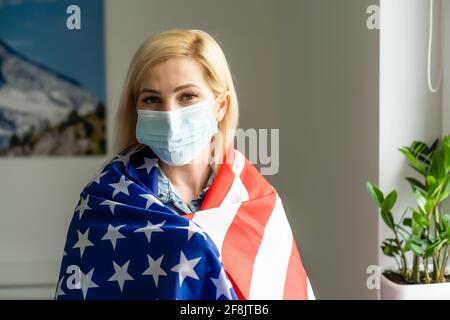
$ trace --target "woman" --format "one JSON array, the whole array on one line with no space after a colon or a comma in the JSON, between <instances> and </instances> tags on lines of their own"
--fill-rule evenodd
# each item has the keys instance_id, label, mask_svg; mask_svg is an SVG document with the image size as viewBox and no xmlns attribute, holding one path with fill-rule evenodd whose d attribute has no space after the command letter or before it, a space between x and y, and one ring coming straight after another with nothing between
<instances>
[{"instance_id":1,"label":"woman","mask_svg":"<svg viewBox=\"0 0 450 320\"><path fill-rule=\"evenodd\" d=\"M117 120L117 154L82 191L69 228L55 298L62 299L304 299L313 297L300 257L280 200L275 190L258 172L243 155L232 147L238 120L238 103L230 71L222 49L211 36L200 30L176 30L165 31L150 38L140 48L132 60L123 92Z\"/></svg>"}]
</instances>

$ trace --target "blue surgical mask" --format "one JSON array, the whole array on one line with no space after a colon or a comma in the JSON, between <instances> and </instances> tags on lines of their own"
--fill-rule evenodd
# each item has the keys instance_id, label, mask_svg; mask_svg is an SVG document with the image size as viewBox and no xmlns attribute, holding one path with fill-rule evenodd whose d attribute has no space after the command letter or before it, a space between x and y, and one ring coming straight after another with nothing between
<instances>
[{"instance_id":1,"label":"blue surgical mask","mask_svg":"<svg viewBox=\"0 0 450 320\"><path fill-rule=\"evenodd\" d=\"M211 138L218 130L217 123L211 109L210 101L202 101L202 102L170 111L159 111L140 109L137 110L136 138L138 142L148 145L161 160L168 164L176 166L183 165L193 160L208 144L211 140Z\"/></svg>"}]
</instances>

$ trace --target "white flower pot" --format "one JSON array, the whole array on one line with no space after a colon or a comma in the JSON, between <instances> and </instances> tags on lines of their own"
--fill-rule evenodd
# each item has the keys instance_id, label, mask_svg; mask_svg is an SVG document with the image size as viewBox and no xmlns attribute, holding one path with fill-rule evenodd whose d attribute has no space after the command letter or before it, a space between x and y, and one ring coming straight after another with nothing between
<instances>
[{"instance_id":1,"label":"white flower pot","mask_svg":"<svg viewBox=\"0 0 450 320\"><path fill-rule=\"evenodd\" d=\"M411 284L407 285L394 283L382 274L381 277L381 299L384 300L450 300L450 282L444 283L422 284Z\"/></svg>"}]
</instances>

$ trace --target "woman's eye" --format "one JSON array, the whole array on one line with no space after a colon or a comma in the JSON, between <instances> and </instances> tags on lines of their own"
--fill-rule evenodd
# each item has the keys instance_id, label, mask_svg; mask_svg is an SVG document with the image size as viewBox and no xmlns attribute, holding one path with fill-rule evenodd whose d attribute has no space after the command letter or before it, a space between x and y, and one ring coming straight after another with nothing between
<instances>
[{"instance_id":1,"label":"woman's eye","mask_svg":"<svg viewBox=\"0 0 450 320\"><path fill-rule=\"evenodd\" d=\"M159 103L160 101L159 97L153 96L149 96L151 97L144 98L142 101L149 104L155 103Z\"/></svg>"},{"instance_id":2,"label":"woman's eye","mask_svg":"<svg viewBox=\"0 0 450 320\"><path fill-rule=\"evenodd\" d=\"M183 101L187 101L192 100L197 97L196 95L189 93L185 93L187 94L183 94L181 97L182 102Z\"/></svg>"}]
</instances>

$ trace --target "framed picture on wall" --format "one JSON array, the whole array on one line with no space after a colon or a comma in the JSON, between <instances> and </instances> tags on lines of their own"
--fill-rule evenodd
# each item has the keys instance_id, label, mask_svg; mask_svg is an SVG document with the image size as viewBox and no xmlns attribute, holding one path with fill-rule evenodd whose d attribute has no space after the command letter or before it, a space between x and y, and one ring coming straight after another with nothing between
<instances>
[{"instance_id":1,"label":"framed picture on wall","mask_svg":"<svg viewBox=\"0 0 450 320\"><path fill-rule=\"evenodd\" d=\"M76 1L56 0L1 0L0 5L0 157L13 156L59 156L102 155L106 153L105 66L104 45L104 17L102 0L80 0Z\"/></svg>"}]
</instances>

